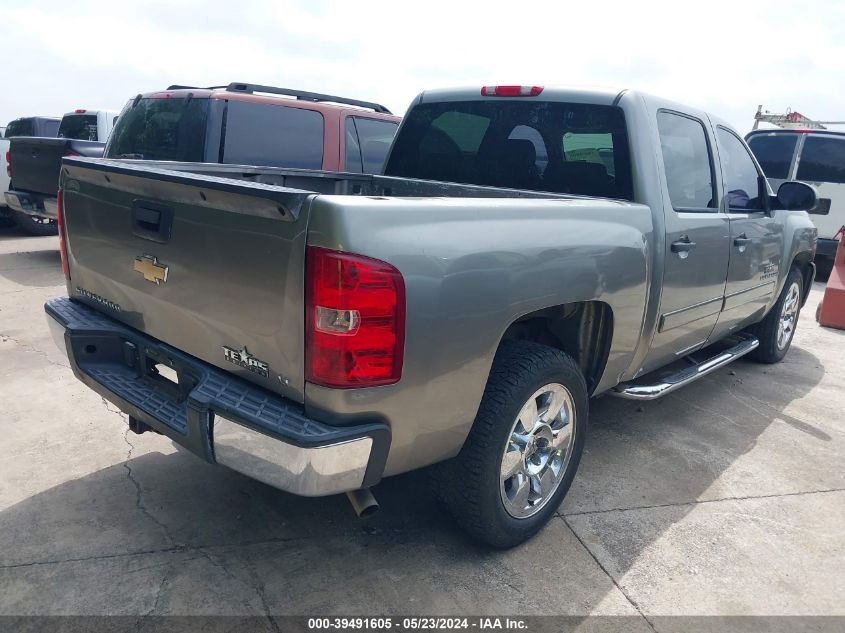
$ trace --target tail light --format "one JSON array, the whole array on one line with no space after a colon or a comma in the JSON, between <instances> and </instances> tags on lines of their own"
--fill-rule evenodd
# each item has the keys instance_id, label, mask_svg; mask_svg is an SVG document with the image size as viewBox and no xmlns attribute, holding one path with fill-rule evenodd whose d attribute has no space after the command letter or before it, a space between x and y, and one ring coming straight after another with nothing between
<instances>
[{"instance_id":1,"label":"tail light","mask_svg":"<svg viewBox=\"0 0 845 633\"><path fill-rule=\"evenodd\" d=\"M481 96L488 96L513 97L520 96L537 96L542 93L544 88L540 86L498 85L496 86L485 86L481 88Z\"/></svg>"},{"instance_id":2,"label":"tail light","mask_svg":"<svg viewBox=\"0 0 845 633\"><path fill-rule=\"evenodd\" d=\"M69 149L64 151L62 155L64 157L68 157L81 156L83 155L78 152Z\"/></svg>"},{"instance_id":3,"label":"tail light","mask_svg":"<svg viewBox=\"0 0 845 633\"><path fill-rule=\"evenodd\" d=\"M5 154L7 176L11 179L12 173L10 151L7 151Z\"/></svg>"},{"instance_id":4,"label":"tail light","mask_svg":"<svg viewBox=\"0 0 845 633\"><path fill-rule=\"evenodd\" d=\"M60 189L57 194L57 225L59 240L59 246L62 270L66 280L70 279L68 258L65 228L63 202L63 193Z\"/></svg>"},{"instance_id":5,"label":"tail light","mask_svg":"<svg viewBox=\"0 0 845 633\"><path fill-rule=\"evenodd\" d=\"M354 388L391 384L400 380L403 361L405 317L405 289L402 274L388 263L362 256L316 247L308 247L306 257L306 379L310 382L333 388Z\"/></svg>"}]
</instances>

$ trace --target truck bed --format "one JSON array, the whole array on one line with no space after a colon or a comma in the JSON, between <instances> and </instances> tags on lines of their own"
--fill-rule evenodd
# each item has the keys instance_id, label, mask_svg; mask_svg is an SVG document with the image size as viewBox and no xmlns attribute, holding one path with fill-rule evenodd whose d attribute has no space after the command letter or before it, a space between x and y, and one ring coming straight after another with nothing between
<instances>
[{"instance_id":1,"label":"truck bed","mask_svg":"<svg viewBox=\"0 0 845 633\"><path fill-rule=\"evenodd\" d=\"M565 255L544 247L538 252L554 258L543 266L565 266L578 274L587 294L604 281L588 257L592 249L607 250L606 245L581 244L564 219L620 243L631 278L620 278L640 319L644 299L641 284L645 277L644 233L651 230L649 207L625 202L547 193L380 176L288 169L181 163L164 164L71 157L63 160L62 176L70 274L69 295L141 332L299 403L305 400L304 364L305 250L314 238L341 248L347 247L350 232L337 221L337 214L364 234L378 235L378 252L362 253L386 260L399 253L393 264L409 270L409 329L417 326L413 303L430 299L427 279L443 273L443 292L474 275L471 269L449 273L449 254L468 248L475 253L459 262L486 261L483 283L487 291L524 265L524 256L508 253L500 237L525 229L537 245L562 241L553 231L564 230L575 247ZM390 247L389 230L424 251L425 257ZM439 309L481 311L456 296ZM488 213L498 230L479 234L477 220ZM473 227L468 236L450 235L450 226L466 230ZM435 266L424 274L410 272L410 266ZM548 284L548 278L533 275L529 285ZM538 293L537 288L521 283L524 292ZM318 205L322 223L313 222Z\"/></svg>"}]
</instances>

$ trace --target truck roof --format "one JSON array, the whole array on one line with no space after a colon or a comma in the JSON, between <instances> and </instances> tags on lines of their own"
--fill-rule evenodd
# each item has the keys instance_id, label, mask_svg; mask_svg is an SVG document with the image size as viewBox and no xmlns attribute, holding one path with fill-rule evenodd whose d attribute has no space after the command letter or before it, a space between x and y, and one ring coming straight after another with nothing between
<instances>
[{"instance_id":1,"label":"truck roof","mask_svg":"<svg viewBox=\"0 0 845 633\"><path fill-rule=\"evenodd\" d=\"M583 86L496 86L487 84L483 86L461 87L427 90L419 94L414 103L478 100L491 96L492 88L523 88L540 90L536 96L545 100L571 102L578 103L582 102L603 105L612 105L628 89L619 89ZM481 89L486 89L489 93L485 96ZM521 98L515 94L513 98Z\"/></svg>"},{"instance_id":2,"label":"truck roof","mask_svg":"<svg viewBox=\"0 0 845 633\"><path fill-rule=\"evenodd\" d=\"M785 129L773 129L759 129L751 131L746 135L746 139L753 137L751 136L777 134L783 135L790 134L817 134L828 135L845 136L845 131L840 130L818 129L807 129L803 128Z\"/></svg>"}]
</instances>

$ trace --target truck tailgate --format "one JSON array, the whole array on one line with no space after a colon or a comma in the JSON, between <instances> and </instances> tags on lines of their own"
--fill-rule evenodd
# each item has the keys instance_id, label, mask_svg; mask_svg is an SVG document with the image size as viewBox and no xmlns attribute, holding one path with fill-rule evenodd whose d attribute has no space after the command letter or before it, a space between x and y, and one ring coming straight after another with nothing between
<instances>
[{"instance_id":1,"label":"truck tailgate","mask_svg":"<svg viewBox=\"0 0 845 633\"><path fill-rule=\"evenodd\" d=\"M63 155L69 151L90 156L102 155L104 144L94 141L75 141L62 138L18 137L10 139L10 154L12 169L12 183L15 190L32 192L47 196L55 197L58 187L59 172Z\"/></svg>"},{"instance_id":2,"label":"truck tailgate","mask_svg":"<svg viewBox=\"0 0 845 633\"><path fill-rule=\"evenodd\" d=\"M103 160L65 158L62 170L63 206L67 238L71 296L132 327L203 360L299 402L304 398L304 267L307 212L312 193L275 186L238 181Z\"/></svg>"}]
</instances>

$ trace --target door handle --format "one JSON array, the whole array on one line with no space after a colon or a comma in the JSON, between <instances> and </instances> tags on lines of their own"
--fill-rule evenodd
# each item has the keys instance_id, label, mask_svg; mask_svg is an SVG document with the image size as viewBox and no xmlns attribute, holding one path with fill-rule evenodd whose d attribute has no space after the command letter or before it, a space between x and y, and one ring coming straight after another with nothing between
<instances>
[{"instance_id":1,"label":"door handle","mask_svg":"<svg viewBox=\"0 0 845 633\"><path fill-rule=\"evenodd\" d=\"M680 240L671 243L671 251L675 253L683 253L688 254L696 246L696 242L691 241L687 238Z\"/></svg>"},{"instance_id":2,"label":"door handle","mask_svg":"<svg viewBox=\"0 0 845 633\"><path fill-rule=\"evenodd\" d=\"M733 244L738 247L746 246L752 242L752 238L748 238L745 234L741 234L741 235L737 237L733 240Z\"/></svg>"}]
</instances>

